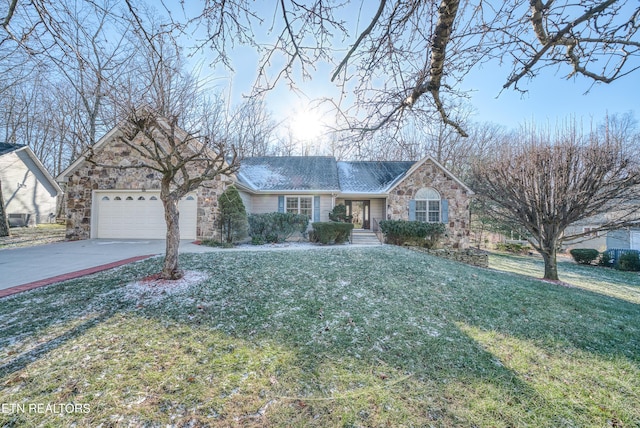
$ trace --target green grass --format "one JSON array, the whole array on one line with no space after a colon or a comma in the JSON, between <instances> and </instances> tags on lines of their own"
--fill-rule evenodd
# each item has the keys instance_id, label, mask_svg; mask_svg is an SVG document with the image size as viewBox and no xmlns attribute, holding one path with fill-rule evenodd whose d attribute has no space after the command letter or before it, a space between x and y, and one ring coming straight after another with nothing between
<instances>
[{"instance_id":1,"label":"green grass","mask_svg":"<svg viewBox=\"0 0 640 428\"><path fill-rule=\"evenodd\" d=\"M640 275L636 272L625 272L603 267L577 264L567 257L559 257L558 262L558 268L560 280L570 285L635 303L640 305ZM495 269L538 278L542 278L544 273L544 264L541 258L537 256L523 256L500 253L490 254L490 267Z\"/></svg>"},{"instance_id":2,"label":"green grass","mask_svg":"<svg viewBox=\"0 0 640 428\"><path fill-rule=\"evenodd\" d=\"M268 426L496 426L640 426L640 314L637 275L561 264L561 276L566 282L576 281L574 289L507 272L476 268L395 247L343 248L270 252L224 252L182 256L183 269L205 273L207 278L174 292L146 291L128 283L159 270L158 258L1 300L0 310L0 403L87 403L90 412L70 414L0 413L0 426ZM492 256L491 265L507 271L519 265L523 271L539 269L537 262L511 256Z\"/></svg>"},{"instance_id":3,"label":"green grass","mask_svg":"<svg viewBox=\"0 0 640 428\"><path fill-rule=\"evenodd\" d=\"M42 223L35 227L22 227L10 228L10 237L0 237L0 249L14 248L19 247L24 247L64 241L66 229L66 225Z\"/></svg>"}]
</instances>

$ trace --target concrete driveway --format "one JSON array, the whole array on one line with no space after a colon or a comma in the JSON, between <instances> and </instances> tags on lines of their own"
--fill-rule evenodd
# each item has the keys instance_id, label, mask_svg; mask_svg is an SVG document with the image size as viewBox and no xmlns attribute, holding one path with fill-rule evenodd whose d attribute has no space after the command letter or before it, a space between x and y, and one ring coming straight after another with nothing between
<instances>
[{"instance_id":1,"label":"concrete driveway","mask_svg":"<svg viewBox=\"0 0 640 428\"><path fill-rule=\"evenodd\" d=\"M164 254L165 250L165 240L110 240L99 239L57 243L29 247L0 250L0 290L47 279L136 257ZM212 248L195 245L188 241L181 241L180 252L207 252Z\"/></svg>"}]
</instances>

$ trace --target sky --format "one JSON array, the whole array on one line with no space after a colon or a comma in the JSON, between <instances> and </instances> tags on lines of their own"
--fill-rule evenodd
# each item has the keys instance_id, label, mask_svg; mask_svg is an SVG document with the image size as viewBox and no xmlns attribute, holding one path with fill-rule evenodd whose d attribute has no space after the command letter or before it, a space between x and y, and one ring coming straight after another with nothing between
<instances>
[{"instance_id":1,"label":"sky","mask_svg":"<svg viewBox=\"0 0 640 428\"><path fill-rule=\"evenodd\" d=\"M593 122L600 122L608 115L635 112L640 92L640 70L609 84L595 84L589 79L581 77L566 79L567 66L557 71L550 68L543 70L539 76L528 82L521 82L521 88L528 90L525 94L510 89L502 91L502 86L507 79L510 69L489 63L474 69L466 77L460 89L469 91L470 99L468 103L473 112L472 119L477 122L492 122L508 128L516 128L523 124L554 125L570 119L581 121L587 126ZM300 92L290 90L285 80L265 95L267 106L277 120L289 123L295 136L299 138L315 138L321 131L321 121L332 122L330 115L320 109L312 109L316 104L314 100L325 97L338 98L339 90L329 81L333 69L330 64L315 64L317 69L309 82L297 79L296 84ZM220 67L213 69L203 67L202 73L210 75L212 83L217 89L230 93L232 103L239 103L244 95L248 95L255 80L259 57L252 47L236 46L231 53L233 72ZM207 63L207 51L203 51L199 60ZM265 11L273 16L274 6L270 5ZM360 33L355 28L352 40ZM366 16L361 16L361 22L368 22Z\"/></svg>"}]
</instances>

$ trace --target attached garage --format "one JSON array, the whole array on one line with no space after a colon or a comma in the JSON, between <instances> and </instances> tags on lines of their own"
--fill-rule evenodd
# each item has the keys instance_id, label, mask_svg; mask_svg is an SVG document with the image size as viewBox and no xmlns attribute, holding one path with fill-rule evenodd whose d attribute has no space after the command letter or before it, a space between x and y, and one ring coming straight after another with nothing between
<instances>
[{"instance_id":1,"label":"attached garage","mask_svg":"<svg viewBox=\"0 0 640 428\"><path fill-rule=\"evenodd\" d=\"M109 191L93 191L93 201L92 237L107 239L166 239L166 225L164 217L164 210L160 197L160 191ZM180 231L181 239L196 239L197 223L197 199L195 194L190 194L181 200L179 205L180 217Z\"/></svg>"}]
</instances>

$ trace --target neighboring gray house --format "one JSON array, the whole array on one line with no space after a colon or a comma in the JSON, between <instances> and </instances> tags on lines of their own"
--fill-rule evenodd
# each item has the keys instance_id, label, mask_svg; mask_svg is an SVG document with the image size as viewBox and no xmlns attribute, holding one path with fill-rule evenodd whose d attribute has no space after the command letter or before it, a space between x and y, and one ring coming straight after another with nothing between
<instances>
[{"instance_id":1,"label":"neighboring gray house","mask_svg":"<svg viewBox=\"0 0 640 428\"><path fill-rule=\"evenodd\" d=\"M4 143L0 143L0 178L4 203L10 225L15 226L31 225L55 221L57 198L61 189L28 146Z\"/></svg>"},{"instance_id":2,"label":"neighboring gray house","mask_svg":"<svg viewBox=\"0 0 640 428\"><path fill-rule=\"evenodd\" d=\"M228 185L233 184L238 188L248 213L291 212L309 215L311 222L328 221L330 212L335 205L342 203L347 206L358 228L376 231L381 219L402 219L445 223L447 227L447 245L463 248L469 245L469 199L473 192L430 156L417 162L337 162L333 156L290 157L258 157L242 159L236 175L220 177L184 198L180 207L181 236L186 239L211 238L216 234L217 198ZM94 165L81 156L57 178L65 183L67 228L67 239L109 238L164 239L165 229L162 205L159 200L159 177L156 172L144 169L106 168ZM136 154L116 139L120 132L116 126L93 146L99 163L117 165L132 162Z\"/></svg>"},{"instance_id":3,"label":"neighboring gray house","mask_svg":"<svg viewBox=\"0 0 640 428\"><path fill-rule=\"evenodd\" d=\"M568 250L576 248L590 248L595 249L601 252L610 249L633 249L640 250L640 213L634 212L633 207L624 211L613 211L586 219L571 225L565 230L565 236L570 236L578 234L587 234L584 236L571 240L565 241L563 248ZM597 231L602 225L608 222L613 218L620 218L620 216L625 216L622 218L638 219L638 224L614 230L604 231Z\"/></svg>"}]
</instances>

